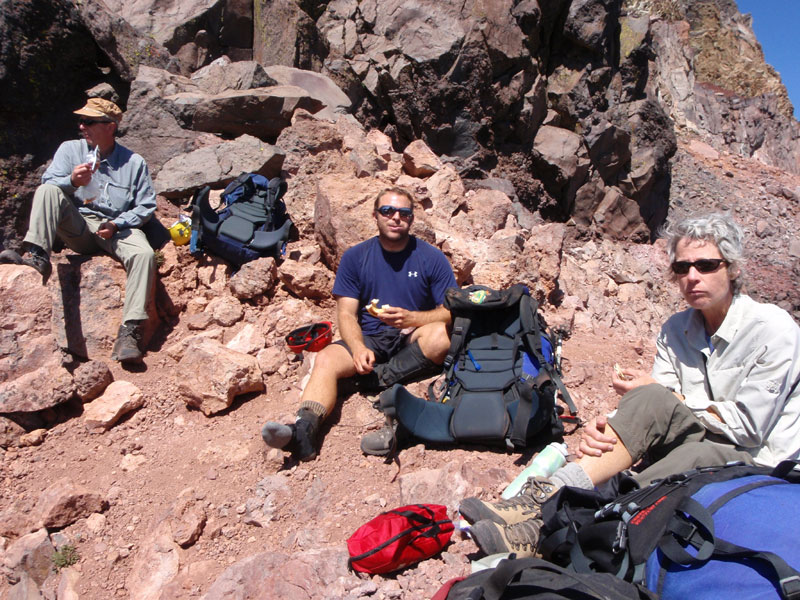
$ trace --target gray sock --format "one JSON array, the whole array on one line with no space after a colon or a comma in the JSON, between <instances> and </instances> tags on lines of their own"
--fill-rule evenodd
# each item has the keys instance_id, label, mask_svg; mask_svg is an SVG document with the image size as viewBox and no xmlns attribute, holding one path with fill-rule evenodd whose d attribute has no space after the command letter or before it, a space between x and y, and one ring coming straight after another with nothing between
<instances>
[{"instance_id":1,"label":"gray sock","mask_svg":"<svg viewBox=\"0 0 800 600\"><path fill-rule=\"evenodd\" d=\"M263 439L266 444L271 447L281 449L285 447L292 439L292 429L290 426L275 422L268 422L262 427L261 434Z\"/></svg>"},{"instance_id":2,"label":"gray sock","mask_svg":"<svg viewBox=\"0 0 800 600\"><path fill-rule=\"evenodd\" d=\"M560 487L565 485L590 490L595 487L588 475L577 462L570 462L563 467L557 470L550 478Z\"/></svg>"}]
</instances>

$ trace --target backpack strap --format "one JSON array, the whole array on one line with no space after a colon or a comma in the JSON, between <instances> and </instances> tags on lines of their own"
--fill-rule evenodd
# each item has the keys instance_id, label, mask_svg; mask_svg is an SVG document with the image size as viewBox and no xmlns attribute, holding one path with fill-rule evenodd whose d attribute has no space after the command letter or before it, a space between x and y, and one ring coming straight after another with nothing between
<instances>
[{"instance_id":1,"label":"backpack strap","mask_svg":"<svg viewBox=\"0 0 800 600\"><path fill-rule=\"evenodd\" d=\"M784 559L772 552L755 550L735 544L714 536L714 524L712 515L728 502L740 495L761 487L792 483L779 479L766 479L752 482L730 491L716 500L706 508L690 497L685 497L669 524L664 536L659 544L659 548L667 558L678 564L685 565L700 564L713 557L725 559L755 559L769 564L776 575L782 598L786 600L800 600L800 572L788 565ZM690 544L698 550L694 557L684 550L679 541ZM794 465L797 461L784 461L778 468ZM687 518L678 516L683 512L697 523L693 523ZM706 530L704 536L696 524ZM698 533L702 539L698 542Z\"/></svg>"},{"instance_id":2,"label":"backpack strap","mask_svg":"<svg viewBox=\"0 0 800 600\"><path fill-rule=\"evenodd\" d=\"M227 185L222 194L225 199L226 206L228 204L227 200L227 196L235 189L240 186L245 186L249 185L252 189L251 194L255 191L254 186L251 181L251 173L242 173Z\"/></svg>"},{"instance_id":3,"label":"backpack strap","mask_svg":"<svg viewBox=\"0 0 800 600\"><path fill-rule=\"evenodd\" d=\"M471 319L463 316L456 316L453 321L451 337L451 344L443 363L443 367L447 384L445 387L445 392L453 378L457 362L457 359L465 347L467 335L471 324ZM437 398L439 402L443 398Z\"/></svg>"},{"instance_id":4,"label":"backpack strap","mask_svg":"<svg viewBox=\"0 0 800 600\"><path fill-rule=\"evenodd\" d=\"M558 372L543 356L541 338L541 331L538 314L538 303L529 294L523 294L520 299L520 317L526 341L529 349L540 363L540 368L544 369L560 393L563 400L568 407L571 416L577 416L577 409Z\"/></svg>"}]
</instances>

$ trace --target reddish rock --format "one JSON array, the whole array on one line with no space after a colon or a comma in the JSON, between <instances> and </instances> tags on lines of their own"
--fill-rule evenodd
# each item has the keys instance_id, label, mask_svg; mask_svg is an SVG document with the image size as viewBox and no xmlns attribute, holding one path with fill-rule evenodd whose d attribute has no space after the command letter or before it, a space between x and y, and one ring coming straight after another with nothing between
<instances>
[{"instance_id":1,"label":"reddish rock","mask_svg":"<svg viewBox=\"0 0 800 600\"><path fill-rule=\"evenodd\" d=\"M264 334L258 326L248 323L226 344L227 348L246 354L256 355L260 350L264 348L266 341Z\"/></svg>"},{"instance_id":2,"label":"reddish rock","mask_svg":"<svg viewBox=\"0 0 800 600\"><path fill-rule=\"evenodd\" d=\"M178 370L181 374L179 389L187 405L198 408L207 416L215 414L229 407L237 395L261 391L265 388L255 357L231 350L212 340L204 339L188 348L178 366Z\"/></svg>"},{"instance_id":3,"label":"reddish rock","mask_svg":"<svg viewBox=\"0 0 800 600\"><path fill-rule=\"evenodd\" d=\"M0 384L0 413L33 412L56 406L65 402L72 398L75 390L75 385L72 375L57 362L57 357L52 354L47 356L54 363L47 367L43 366L32 372L27 373L11 381Z\"/></svg>"},{"instance_id":4,"label":"reddish rock","mask_svg":"<svg viewBox=\"0 0 800 600\"><path fill-rule=\"evenodd\" d=\"M230 279L229 284L230 291L237 299L244 300L258 298L266 295L272 291L277 280L277 265L275 259L271 257L265 257L244 264Z\"/></svg>"},{"instance_id":5,"label":"reddish rock","mask_svg":"<svg viewBox=\"0 0 800 600\"><path fill-rule=\"evenodd\" d=\"M145 401L142 391L132 383L125 381L115 381L108 386L102 396L84 406L83 420L87 428L91 430L106 430L112 427L122 416L143 406Z\"/></svg>"},{"instance_id":6,"label":"reddish rock","mask_svg":"<svg viewBox=\"0 0 800 600\"><path fill-rule=\"evenodd\" d=\"M76 484L69 478L62 478L42 492L36 504L34 510L45 527L52 528L60 528L65 527L93 513L102 512L108 507L108 503L101 495Z\"/></svg>"},{"instance_id":7,"label":"reddish rock","mask_svg":"<svg viewBox=\"0 0 800 600\"><path fill-rule=\"evenodd\" d=\"M82 402L86 403L100 396L113 380L113 376L107 364L101 361L96 360L80 364L73 373L76 389L76 393Z\"/></svg>"},{"instance_id":8,"label":"reddish rock","mask_svg":"<svg viewBox=\"0 0 800 600\"><path fill-rule=\"evenodd\" d=\"M300 298L318 300L330 298L330 291L332 287L334 277L331 271L319 263L315 264L289 260L282 263L278 273L282 283L292 294Z\"/></svg>"},{"instance_id":9,"label":"reddish rock","mask_svg":"<svg viewBox=\"0 0 800 600\"><path fill-rule=\"evenodd\" d=\"M206 308L206 312L212 316L214 322L224 327L229 327L240 321L244 315L244 311L242 305L239 300L230 295L226 295L211 300Z\"/></svg>"},{"instance_id":10,"label":"reddish rock","mask_svg":"<svg viewBox=\"0 0 800 600\"><path fill-rule=\"evenodd\" d=\"M55 549L51 542L46 529L40 529L32 533L22 536L8 547L3 556L3 566L16 582L26 576L31 578L37 585L41 585L49 576L52 566L52 555Z\"/></svg>"},{"instance_id":11,"label":"reddish rock","mask_svg":"<svg viewBox=\"0 0 800 600\"><path fill-rule=\"evenodd\" d=\"M442 162L423 140L415 140L408 145L403 152L403 168L405 172L414 177L423 178L432 175L442 168Z\"/></svg>"}]
</instances>

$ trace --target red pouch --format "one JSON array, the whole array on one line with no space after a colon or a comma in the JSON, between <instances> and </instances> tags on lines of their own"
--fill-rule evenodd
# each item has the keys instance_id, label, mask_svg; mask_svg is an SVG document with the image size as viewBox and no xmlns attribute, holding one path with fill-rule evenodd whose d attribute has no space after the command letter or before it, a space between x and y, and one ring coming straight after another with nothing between
<instances>
[{"instance_id":1,"label":"red pouch","mask_svg":"<svg viewBox=\"0 0 800 600\"><path fill-rule=\"evenodd\" d=\"M392 572L403 568L439 553L448 543L455 527L448 517L446 506L417 504L402 507L385 512L360 527L347 541L350 567L357 571L376 574Z\"/></svg>"}]
</instances>

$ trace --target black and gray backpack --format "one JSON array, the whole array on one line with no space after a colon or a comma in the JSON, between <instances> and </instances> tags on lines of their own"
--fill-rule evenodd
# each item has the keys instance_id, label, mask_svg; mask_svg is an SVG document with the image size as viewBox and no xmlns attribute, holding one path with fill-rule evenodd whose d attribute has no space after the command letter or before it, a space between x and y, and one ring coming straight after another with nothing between
<instances>
[{"instance_id":1,"label":"black and gray backpack","mask_svg":"<svg viewBox=\"0 0 800 600\"><path fill-rule=\"evenodd\" d=\"M431 385L428 395L432 402L414 396L401 386L396 386L383 394L380 400L383 411L394 417L416 438L435 443L479 443L502 444L511 449L520 449L558 438L563 432L562 418L556 403L556 393L560 394L575 421L577 412L569 394L562 382L556 359L561 342L548 331L537 304L524 285L518 284L504 290L496 290L483 286L447 289L444 305L451 313L453 322L450 348L444 363L443 379Z\"/></svg>"},{"instance_id":2,"label":"black and gray backpack","mask_svg":"<svg viewBox=\"0 0 800 600\"><path fill-rule=\"evenodd\" d=\"M292 224L282 198L288 188L286 182L279 177L268 179L255 173L244 173L229 184L222 194L222 206L216 211L209 204L210 187L206 186L197 192L193 199L191 249L192 254L205 250L222 258L238 267L247 262L266 256L279 257L283 252Z\"/></svg>"}]
</instances>

